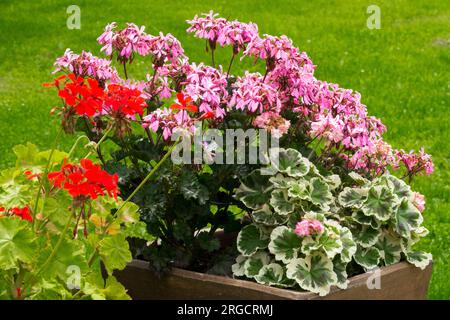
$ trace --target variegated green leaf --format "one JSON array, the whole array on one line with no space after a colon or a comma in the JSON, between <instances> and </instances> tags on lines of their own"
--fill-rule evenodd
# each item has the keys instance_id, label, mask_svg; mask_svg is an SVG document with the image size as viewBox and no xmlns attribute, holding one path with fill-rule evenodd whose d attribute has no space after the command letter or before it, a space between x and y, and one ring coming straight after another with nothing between
<instances>
[{"instance_id":1,"label":"variegated green leaf","mask_svg":"<svg viewBox=\"0 0 450 320\"><path fill-rule=\"evenodd\" d=\"M418 228L421 224L423 220L422 216L419 210L407 199L403 198L395 214L396 230L402 237L409 238L412 230Z\"/></svg>"},{"instance_id":2,"label":"variegated green leaf","mask_svg":"<svg viewBox=\"0 0 450 320\"><path fill-rule=\"evenodd\" d=\"M269 205L265 204L260 209L253 211L252 215L255 222L258 223L269 226L275 226L280 225L286 222L288 218L287 216L283 216L278 214L278 213L272 211Z\"/></svg>"},{"instance_id":3,"label":"variegated green leaf","mask_svg":"<svg viewBox=\"0 0 450 320\"><path fill-rule=\"evenodd\" d=\"M266 175L261 175L260 170L255 170L247 176L241 180L241 185L236 189L235 194L236 199L242 201L248 208L256 210L269 201L271 192L273 188L269 181L269 177Z\"/></svg>"},{"instance_id":4,"label":"variegated green leaf","mask_svg":"<svg viewBox=\"0 0 450 320\"><path fill-rule=\"evenodd\" d=\"M300 177L304 176L308 173L309 169L309 162L307 159L303 158L301 154L297 150L293 149L281 149L279 153L279 159L278 164L274 165L275 169L279 171L287 174L292 177Z\"/></svg>"},{"instance_id":5,"label":"variegated green leaf","mask_svg":"<svg viewBox=\"0 0 450 320\"><path fill-rule=\"evenodd\" d=\"M413 264L417 267L422 269L423 270L429 265L432 259L432 255L429 253L418 251L414 252L410 252L406 254L406 258L409 263Z\"/></svg>"},{"instance_id":6,"label":"variegated green leaf","mask_svg":"<svg viewBox=\"0 0 450 320\"><path fill-rule=\"evenodd\" d=\"M381 233L380 229L373 229L373 228L369 226L363 225L359 231L355 231L353 235L353 237L356 243L365 248L367 248L373 246L377 242L379 237L380 237Z\"/></svg>"},{"instance_id":7,"label":"variegated green leaf","mask_svg":"<svg viewBox=\"0 0 450 320\"><path fill-rule=\"evenodd\" d=\"M317 236L309 236L304 238L302 242L301 251L306 254L310 254L314 252L314 251L323 250L327 257L331 259L338 254L342 252L343 248L343 244L339 238L339 235L330 230L325 230L323 233Z\"/></svg>"},{"instance_id":8,"label":"variegated green leaf","mask_svg":"<svg viewBox=\"0 0 450 320\"><path fill-rule=\"evenodd\" d=\"M232 272L234 276L241 277L245 275L245 263L249 258L242 255L238 255L236 259L236 263L232 265Z\"/></svg>"},{"instance_id":9,"label":"variegated green leaf","mask_svg":"<svg viewBox=\"0 0 450 320\"><path fill-rule=\"evenodd\" d=\"M384 186L375 186L369 189L367 200L362 207L363 213L368 216L374 216L382 221L387 221L392 215L394 208L398 202L398 198L394 195L388 187Z\"/></svg>"},{"instance_id":10,"label":"variegated green leaf","mask_svg":"<svg viewBox=\"0 0 450 320\"><path fill-rule=\"evenodd\" d=\"M299 199L305 200L309 198L309 194L308 190L309 184L306 180L299 180L292 183L289 183L288 195L290 198Z\"/></svg>"},{"instance_id":11,"label":"variegated green leaf","mask_svg":"<svg viewBox=\"0 0 450 320\"><path fill-rule=\"evenodd\" d=\"M315 253L317 254L309 255L305 258L300 258L292 260L287 266L287 270L286 274L288 278L295 280L302 289L317 293L321 296L324 296L329 293L330 287L337 284L337 276L333 270L333 264L331 260L323 254Z\"/></svg>"},{"instance_id":12,"label":"variegated green leaf","mask_svg":"<svg viewBox=\"0 0 450 320\"><path fill-rule=\"evenodd\" d=\"M386 266L394 264L400 261L401 256L401 252L400 239L393 236L385 232L378 240L378 241L374 246L379 250L381 258L384 260Z\"/></svg>"},{"instance_id":13,"label":"variegated green leaf","mask_svg":"<svg viewBox=\"0 0 450 320\"><path fill-rule=\"evenodd\" d=\"M348 280L348 276L346 271L347 263L343 261L342 257L338 256L336 256L333 260L333 270L337 277L337 281L336 286L341 289L346 289L349 282Z\"/></svg>"},{"instance_id":14,"label":"variegated green leaf","mask_svg":"<svg viewBox=\"0 0 450 320\"><path fill-rule=\"evenodd\" d=\"M310 199L313 204L323 207L325 205L333 201L333 197L329 187L326 182L323 181L318 178L312 178L310 181Z\"/></svg>"},{"instance_id":15,"label":"variegated green leaf","mask_svg":"<svg viewBox=\"0 0 450 320\"><path fill-rule=\"evenodd\" d=\"M357 211L352 214L352 216L353 220L358 223L364 225L370 226L375 229L377 229L379 228L381 224L379 220L374 216L367 216L362 213L362 211Z\"/></svg>"},{"instance_id":16,"label":"variegated green leaf","mask_svg":"<svg viewBox=\"0 0 450 320\"><path fill-rule=\"evenodd\" d=\"M361 266L367 270L373 269L374 268L378 266L381 257L380 254L379 250L374 247L366 248L358 247L358 248L354 256L354 260Z\"/></svg>"},{"instance_id":17,"label":"variegated green leaf","mask_svg":"<svg viewBox=\"0 0 450 320\"><path fill-rule=\"evenodd\" d=\"M336 190L341 184L341 180L339 176L340 175L332 174L334 175L325 176L324 179L328 184L331 190Z\"/></svg>"},{"instance_id":18,"label":"variegated green leaf","mask_svg":"<svg viewBox=\"0 0 450 320\"><path fill-rule=\"evenodd\" d=\"M299 250L301 245L302 239L295 234L292 229L285 226L281 226L274 229L270 237L271 240L268 247L270 252L275 255L275 259L287 263L291 260L297 258Z\"/></svg>"},{"instance_id":19,"label":"variegated green leaf","mask_svg":"<svg viewBox=\"0 0 450 320\"><path fill-rule=\"evenodd\" d=\"M357 246L354 240L351 232L348 228L342 227L340 231L340 240L342 243L343 248L340 254L340 259L341 257L342 262L347 263L351 261L353 256L356 252Z\"/></svg>"},{"instance_id":20,"label":"variegated green leaf","mask_svg":"<svg viewBox=\"0 0 450 320\"><path fill-rule=\"evenodd\" d=\"M388 184L394 194L400 199L405 197L408 198L412 192L411 191L411 187L402 180L396 177L391 175L387 175L386 178L388 182Z\"/></svg>"},{"instance_id":21,"label":"variegated green leaf","mask_svg":"<svg viewBox=\"0 0 450 320\"><path fill-rule=\"evenodd\" d=\"M278 214L283 215L287 215L292 212L294 211L294 204L289 201L288 199L287 192L281 189L277 189L272 192L270 200L270 204Z\"/></svg>"},{"instance_id":22,"label":"variegated green leaf","mask_svg":"<svg viewBox=\"0 0 450 320\"><path fill-rule=\"evenodd\" d=\"M276 263L272 263L265 265L260 269L259 274L254 277L257 282L261 284L272 285L277 285L283 282L284 275L284 271L282 266Z\"/></svg>"},{"instance_id":23,"label":"variegated green leaf","mask_svg":"<svg viewBox=\"0 0 450 320\"><path fill-rule=\"evenodd\" d=\"M244 227L239 233L237 239L237 246L238 250L242 255L246 256L250 256L254 254L258 249L263 249L267 248L269 240L262 236L260 229L256 225L252 224Z\"/></svg>"},{"instance_id":24,"label":"variegated green leaf","mask_svg":"<svg viewBox=\"0 0 450 320\"><path fill-rule=\"evenodd\" d=\"M263 251L259 251L254 254L247 259L244 264L245 273L245 277L252 278L257 275L263 266L269 264L270 262L270 257L267 253Z\"/></svg>"},{"instance_id":25,"label":"variegated green leaf","mask_svg":"<svg viewBox=\"0 0 450 320\"><path fill-rule=\"evenodd\" d=\"M369 180L363 177L359 174L355 172L351 172L347 175L358 185L364 185L370 182L369 181Z\"/></svg>"},{"instance_id":26,"label":"variegated green leaf","mask_svg":"<svg viewBox=\"0 0 450 320\"><path fill-rule=\"evenodd\" d=\"M351 188L347 187L338 195L338 200L341 205L345 207L349 207L360 208L364 203L367 199L368 190L364 188Z\"/></svg>"},{"instance_id":27,"label":"variegated green leaf","mask_svg":"<svg viewBox=\"0 0 450 320\"><path fill-rule=\"evenodd\" d=\"M290 183L295 183L296 181L295 179L291 177L287 177L284 175L280 173L278 173L278 174L269 178L269 180L273 185L274 188L281 189L287 189L290 187Z\"/></svg>"}]
</instances>

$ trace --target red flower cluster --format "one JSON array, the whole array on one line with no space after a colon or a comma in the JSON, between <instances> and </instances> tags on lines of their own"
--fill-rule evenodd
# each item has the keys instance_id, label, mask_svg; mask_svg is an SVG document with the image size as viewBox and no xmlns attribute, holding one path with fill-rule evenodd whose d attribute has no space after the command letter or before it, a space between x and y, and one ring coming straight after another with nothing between
<instances>
[{"instance_id":1,"label":"red flower cluster","mask_svg":"<svg viewBox=\"0 0 450 320\"><path fill-rule=\"evenodd\" d=\"M16 216L21 218L22 220L33 221L33 219L31 215L30 216L29 208L27 207L19 208L21 207L15 207L11 208L8 210L3 207L0 207L0 217L11 216Z\"/></svg>"},{"instance_id":2,"label":"red flower cluster","mask_svg":"<svg viewBox=\"0 0 450 320\"><path fill-rule=\"evenodd\" d=\"M56 172L52 172L48 174L48 179L52 182L55 187L66 189L72 197L83 200L89 199L95 199L99 196L107 195L116 199L119 192L118 189L118 174L111 175L101 169L101 166L93 164L91 160L87 159L80 160L80 165L66 164L68 163L63 164L61 170Z\"/></svg>"},{"instance_id":3,"label":"red flower cluster","mask_svg":"<svg viewBox=\"0 0 450 320\"><path fill-rule=\"evenodd\" d=\"M176 110L185 110L193 112L197 112L198 111L198 107L191 103L193 102L192 98L188 96L185 97L184 93L182 92L176 94L178 102L171 105L171 109Z\"/></svg>"},{"instance_id":4,"label":"red flower cluster","mask_svg":"<svg viewBox=\"0 0 450 320\"><path fill-rule=\"evenodd\" d=\"M65 83L64 88L59 90L58 94L65 102L68 106L74 107L75 111L78 115L91 117L97 113L102 111L103 99L105 94L103 89L101 88L96 80L91 78L84 79L83 77L70 74L69 77L70 81Z\"/></svg>"},{"instance_id":5,"label":"red flower cluster","mask_svg":"<svg viewBox=\"0 0 450 320\"><path fill-rule=\"evenodd\" d=\"M116 84L108 84L108 90L104 102L106 111L113 116L118 115L134 116L136 114L142 115L145 105L145 99L141 95L141 91L136 89L132 89Z\"/></svg>"}]
</instances>

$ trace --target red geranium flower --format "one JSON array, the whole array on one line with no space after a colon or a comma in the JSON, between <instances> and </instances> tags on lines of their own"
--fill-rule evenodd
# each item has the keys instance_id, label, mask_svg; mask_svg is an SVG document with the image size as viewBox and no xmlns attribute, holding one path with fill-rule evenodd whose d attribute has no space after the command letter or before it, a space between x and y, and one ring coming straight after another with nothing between
<instances>
[{"instance_id":1,"label":"red geranium flower","mask_svg":"<svg viewBox=\"0 0 450 320\"><path fill-rule=\"evenodd\" d=\"M15 216L19 217L23 220L26 220L32 222L33 220L32 216L30 215L29 208L27 207L19 208L21 207L14 207L7 210L3 207L0 207L0 212L3 214L0 214L0 218L2 217L11 216ZM3 213L4 211L4 215Z\"/></svg>"},{"instance_id":2,"label":"red geranium flower","mask_svg":"<svg viewBox=\"0 0 450 320\"><path fill-rule=\"evenodd\" d=\"M95 199L99 196L107 195L116 199L119 192L118 189L118 174L111 175L101 169L100 165L93 164L91 160L87 159L80 160L80 165L66 164L63 165L60 171L52 172L48 174L48 179L52 182L55 187L66 189L72 197L84 201L88 199Z\"/></svg>"},{"instance_id":3,"label":"red geranium flower","mask_svg":"<svg viewBox=\"0 0 450 320\"><path fill-rule=\"evenodd\" d=\"M191 104L193 100L190 97L186 96L186 98L183 92L181 92L176 94L178 102L179 103L176 103L172 104L170 108L176 110L185 110L193 112L197 112L198 111L198 107L193 104Z\"/></svg>"},{"instance_id":4,"label":"red geranium flower","mask_svg":"<svg viewBox=\"0 0 450 320\"><path fill-rule=\"evenodd\" d=\"M58 94L68 106L73 107L75 111L78 115L91 117L95 115L95 113L102 111L103 99L105 94L103 89L98 84L97 80L91 78L85 79L82 77L71 74L67 77L71 80L65 84L63 89L58 90Z\"/></svg>"},{"instance_id":5,"label":"red geranium flower","mask_svg":"<svg viewBox=\"0 0 450 320\"><path fill-rule=\"evenodd\" d=\"M115 84L110 84L105 98L105 107L106 111L110 113L114 117L120 117L124 115L129 116L133 116L137 114L142 115L145 105L145 99L141 97L142 93L139 89L131 89L121 85Z\"/></svg>"}]
</instances>

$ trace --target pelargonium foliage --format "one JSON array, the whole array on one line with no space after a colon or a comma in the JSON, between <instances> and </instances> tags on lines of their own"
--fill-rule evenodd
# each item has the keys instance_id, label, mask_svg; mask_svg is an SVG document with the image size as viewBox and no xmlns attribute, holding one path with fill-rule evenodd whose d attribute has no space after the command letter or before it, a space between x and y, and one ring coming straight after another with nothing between
<instances>
[{"instance_id":1,"label":"pelargonium foliage","mask_svg":"<svg viewBox=\"0 0 450 320\"><path fill-rule=\"evenodd\" d=\"M252 222L241 230L237 239L237 246L240 254L232 268L235 276L254 279L259 283L282 287L296 287L322 295L328 294L332 286L346 289L348 281L348 270L362 269L366 271L378 267L391 265L404 259L418 267L424 268L430 263L431 255L420 251L414 251L413 246L419 239L427 234L427 230L421 225L423 220L415 195L405 182L387 173L371 181L353 172L342 182L338 175L322 175L314 164L294 149L283 149L280 153L280 164L271 166L275 171L273 176L264 176L258 169L245 178L235 194L252 211L250 215Z\"/></svg>"}]
</instances>

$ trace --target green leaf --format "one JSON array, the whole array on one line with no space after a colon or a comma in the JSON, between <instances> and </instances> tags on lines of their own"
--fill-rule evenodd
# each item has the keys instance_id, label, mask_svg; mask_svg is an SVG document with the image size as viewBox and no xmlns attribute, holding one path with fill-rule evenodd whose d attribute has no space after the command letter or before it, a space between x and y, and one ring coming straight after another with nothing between
<instances>
[{"instance_id":1,"label":"green leaf","mask_svg":"<svg viewBox=\"0 0 450 320\"><path fill-rule=\"evenodd\" d=\"M4 185L0 186L0 204L5 207L9 208L14 207L22 207L26 205L30 202L31 196L28 191L30 190L29 186L25 185L15 184L8 185Z\"/></svg>"},{"instance_id":2,"label":"green leaf","mask_svg":"<svg viewBox=\"0 0 450 320\"><path fill-rule=\"evenodd\" d=\"M180 190L183 195L187 200L192 199L196 199L203 206L209 198L209 192L206 186L200 183L197 177L193 172L187 171L180 177Z\"/></svg>"},{"instance_id":3,"label":"green leaf","mask_svg":"<svg viewBox=\"0 0 450 320\"><path fill-rule=\"evenodd\" d=\"M83 293L90 296L95 300L131 300L124 286L120 283L117 280L114 276L109 276L106 280L105 284L103 286L103 279L90 275L86 280L82 289Z\"/></svg>"},{"instance_id":4,"label":"green leaf","mask_svg":"<svg viewBox=\"0 0 450 320\"><path fill-rule=\"evenodd\" d=\"M242 255L238 255L236 259L236 263L232 265L232 271L234 276L241 277L245 275L245 263L249 258Z\"/></svg>"},{"instance_id":5,"label":"green leaf","mask_svg":"<svg viewBox=\"0 0 450 320\"><path fill-rule=\"evenodd\" d=\"M124 206L119 213L117 217L120 222L127 223L134 223L139 221L139 206L138 206L132 202L127 202Z\"/></svg>"},{"instance_id":6,"label":"green leaf","mask_svg":"<svg viewBox=\"0 0 450 320\"><path fill-rule=\"evenodd\" d=\"M86 258L86 254L85 247L81 241L64 238L56 253L42 272L42 276L52 279L53 278L58 278L66 282L71 273L68 273L69 267L73 267L79 268L81 275L88 271L88 264ZM51 241L52 245L44 251L42 253L39 257L39 261L38 265L42 266L48 258L56 244L60 236L54 236Z\"/></svg>"},{"instance_id":7,"label":"green leaf","mask_svg":"<svg viewBox=\"0 0 450 320\"><path fill-rule=\"evenodd\" d=\"M374 247L366 248L358 247L358 248L355 255L354 256L354 260L361 266L367 270L373 269L374 268L378 266L381 257L380 254L379 250Z\"/></svg>"},{"instance_id":8,"label":"green leaf","mask_svg":"<svg viewBox=\"0 0 450 320\"><path fill-rule=\"evenodd\" d=\"M309 198L309 183L305 180L300 180L290 183L289 182L288 196L295 199L300 199L305 200Z\"/></svg>"},{"instance_id":9,"label":"green leaf","mask_svg":"<svg viewBox=\"0 0 450 320\"><path fill-rule=\"evenodd\" d=\"M258 209L269 201L273 187L269 182L269 177L266 175L261 175L260 170L254 170L251 174L242 179L240 187L236 189L235 194L236 199L241 201L249 208L254 210Z\"/></svg>"},{"instance_id":10,"label":"green leaf","mask_svg":"<svg viewBox=\"0 0 450 320\"><path fill-rule=\"evenodd\" d=\"M367 199L365 203L362 208L363 213L368 216L374 216L382 221L386 221L390 219L393 213L393 209L398 203L398 199L391 191L388 187L382 186L375 186L371 188L370 187Z\"/></svg>"},{"instance_id":11,"label":"green leaf","mask_svg":"<svg viewBox=\"0 0 450 320\"><path fill-rule=\"evenodd\" d=\"M146 222L140 221L129 225L124 229L123 228L122 232L126 238L133 238L140 239L148 241L152 241L155 240L155 237L149 233L148 234Z\"/></svg>"},{"instance_id":12,"label":"green leaf","mask_svg":"<svg viewBox=\"0 0 450 320\"><path fill-rule=\"evenodd\" d=\"M396 177L391 175L386 175L388 176L385 176L388 182L388 184L393 193L400 199L405 197L408 198L411 194L411 187L402 180Z\"/></svg>"},{"instance_id":13,"label":"green leaf","mask_svg":"<svg viewBox=\"0 0 450 320\"><path fill-rule=\"evenodd\" d=\"M373 228L369 226L363 225L360 230L356 231L356 229L353 234L353 237L356 243L365 248L367 248L373 246L378 240L381 234L381 233L380 229L373 229Z\"/></svg>"},{"instance_id":14,"label":"green leaf","mask_svg":"<svg viewBox=\"0 0 450 320\"><path fill-rule=\"evenodd\" d=\"M287 263L291 260L297 258L299 250L301 245L302 239L293 232L293 230L285 226L279 226L272 231L270 238L270 242L268 247L270 252L275 255L275 259Z\"/></svg>"},{"instance_id":15,"label":"green leaf","mask_svg":"<svg viewBox=\"0 0 450 320\"><path fill-rule=\"evenodd\" d=\"M394 264L400 261L401 255L401 250L400 239L394 237L385 232L379 239L375 246L380 252L381 257L384 261L386 266Z\"/></svg>"},{"instance_id":16,"label":"green leaf","mask_svg":"<svg viewBox=\"0 0 450 320\"><path fill-rule=\"evenodd\" d=\"M395 214L396 230L402 237L409 238L411 235L411 231L412 231L420 226L423 220L423 218L420 212L408 199L404 198L401 202Z\"/></svg>"},{"instance_id":17,"label":"green leaf","mask_svg":"<svg viewBox=\"0 0 450 320\"><path fill-rule=\"evenodd\" d=\"M422 269L423 270L429 265L432 260L432 255L429 253L424 252L420 251L415 251L417 252L410 252L406 254L406 258L409 263L413 264L417 267Z\"/></svg>"},{"instance_id":18,"label":"green leaf","mask_svg":"<svg viewBox=\"0 0 450 320\"><path fill-rule=\"evenodd\" d=\"M279 159L278 164L274 164L274 168L279 171L287 174L292 177L300 177L304 176L309 172L310 164L308 160L302 157L301 153L294 149L280 149L279 155Z\"/></svg>"},{"instance_id":19,"label":"green leaf","mask_svg":"<svg viewBox=\"0 0 450 320\"><path fill-rule=\"evenodd\" d=\"M367 189L361 188L351 188L347 187L339 194L338 199L339 202L342 206L347 207L360 208L367 199Z\"/></svg>"},{"instance_id":20,"label":"green leaf","mask_svg":"<svg viewBox=\"0 0 450 320\"><path fill-rule=\"evenodd\" d=\"M380 226L381 225L379 220L374 216L367 216L361 211L357 211L352 214L352 219L357 223L365 225L370 226L375 229L378 229Z\"/></svg>"},{"instance_id":21,"label":"green leaf","mask_svg":"<svg viewBox=\"0 0 450 320\"><path fill-rule=\"evenodd\" d=\"M255 222L261 224L269 226L276 226L282 224L286 222L288 218L287 216L282 216L272 211L268 204L264 204L260 209L253 211L252 215Z\"/></svg>"},{"instance_id":22,"label":"green leaf","mask_svg":"<svg viewBox=\"0 0 450 320\"><path fill-rule=\"evenodd\" d=\"M343 247L341 252L340 255L342 262L347 263L351 261L356 251L357 247L357 246L354 240L351 232L348 228L344 227L343 226L340 230L340 239L342 243Z\"/></svg>"},{"instance_id":23,"label":"green leaf","mask_svg":"<svg viewBox=\"0 0 450 320\"><path fill-rule=\"evenodd\" d=\"M219 239L213 236L209 235L209 232L203 231L197 236L197 240L199 244L200 248L210 253L216 251L221 248L220 247L220 243Z\"/></svg>"},{"instance_id":24,"label":"green leaf","mask_svg":"<svg viewBox=\"0 0 450 320\"><path fill-rule=\"evenodd\" d=\"M28 221L15 217L4 217L0 219L0 270L17 269L19 261L27 263L32 263L36 247L35 235L31 230L31 225Z\"/></svg>"},{"instance_id":25,"label":"green leaf","mask_svg":"<svg viewBox=\"0 0 450 320\"><path fill-rule=\"evenodd\" d=\"M360 185L364 185L368 183L370 181L363 177L359 174L355 172L351 172L348 175L356 184Z\"/></svg>"},{"instance_id":26,"label":"green leaf","mask_svg":"<svg viewBox=\"0 0 450 320\"><path fill-rule=\"evenodd\" d=\"M288 189L291 185L291 183L295 183L296 181L295 179L291 177L287 177L280 173L278 173L278 174L269 178L270 183L272 183L274 188L281 189Z\"/></svg>"},{"instance_id":27,"label":"green leaf","mask_svg":"<svg viewBox=\"0 0 450 320\"><path fill-rule=\"evenodd\" d=\"M244 266L245 271L244 272L246 277L251 278L252 278L259 274L260 270L266 265L270 263L270 258L269 256L266 252L260 251L254 254L245 261Z\"/></svg>"},{"instance_id":28,"label":"green leaf","mask_svg":"<svg viewBox=\"0 0 450 320\"><path fill-rule=\"evenodd\" d=\"M312 178L310 181L310 199L313 204L323 207L333 201L333 197L329 187L326 182L323 181L318 178Z\"/></svg>"},{"instance_id":29,"label":"green leaf","mask_svg":"<svg viewBox=\"0 0 450 320\"><path fill-rule=\"evenodd\" d=\"M341 289L347 289L347 286L349 282L347 272L346 273L347 262L343 261L342 257L336 256L333 261L333 270L337 277L337 281L336 286Z\"/></svg>"},{"instance_id":30,"label":"green leaf","mask_svg":"<svg viewBox=\"0 0 450 320\"><path fill-rule=\"evenodd\" d=\"M300 258L292 260L287 266L287 271L286 273L288 278L295 280L302 289L317 293L321 296L324 296L329 293L330 287L337 284L338 280L337 276L333 270L333 264L331 260L323 254L316 253L305 258Z\"/></svg>"},{"instance_id":31,"label":"green leaf","mask_svg":"<svg viewBox=\"0 0 450 320\"><path fill-rule=\"evenodd\" d=\"M251 225L246 226L239 232L237 240L237 246L238 250L242 255L246 256L250 256L254 254L258 249L263 249L267 248L268 243L270 239L263 238L262 234L259 228L255 225L251 224Z\"/></svg>"},{"instance_id":32,"label":"green leaf","mask_svg":"<svg viewBox=\"0 0 450 320\"><path fill-rule=\"evenodd\" d=\"M324 232L317 236L309 236L304 238L302 242L301 251L307 254L311 254L315 251L322 250L326 254L328 258L332 259L336 255L342 252L343 248L342 242L339 238L339 235L327 228Z\"/></svg>"},{"instance_id":33,"label":"green leaf","mask_svg":"<svg viewBox=\"0 0 450 320\"><path fill-rule=\"evenodd\" d=\"M110 276L114 270L123 270L126 266L132 259L131 253L129 249L129 245L126 240L124 235L118 234L119 235L109 236L103 239L99 243L99 252L106 269Z\"/></svg>"},{"instance_id":34,"label":"green leaf","mask_svg":"<svg viewBox=\"0 0 450 320\"><path fill-rule=\"evenodd\" d=\"M260 270L258 274L254 277L257 282L261 284L270 285L277 285L283 282L284 275L284 271L282 266L276 263L271 263L263 266Z\"/></svg>"},{"instance_id":35,"label":"green leaf","mask_svg":"<svg viewBox=\"0 0 450 320\"><path fill-rule=\"evenodd\" d=\"M281 189L275 189L277 190L273 190L271 196L270 200L270 204L278 214L283 215L288 215L288 214L293 212L294 208L294 204L290 202L289 202L286 191Z\"/></svg>"}]
</instances>

